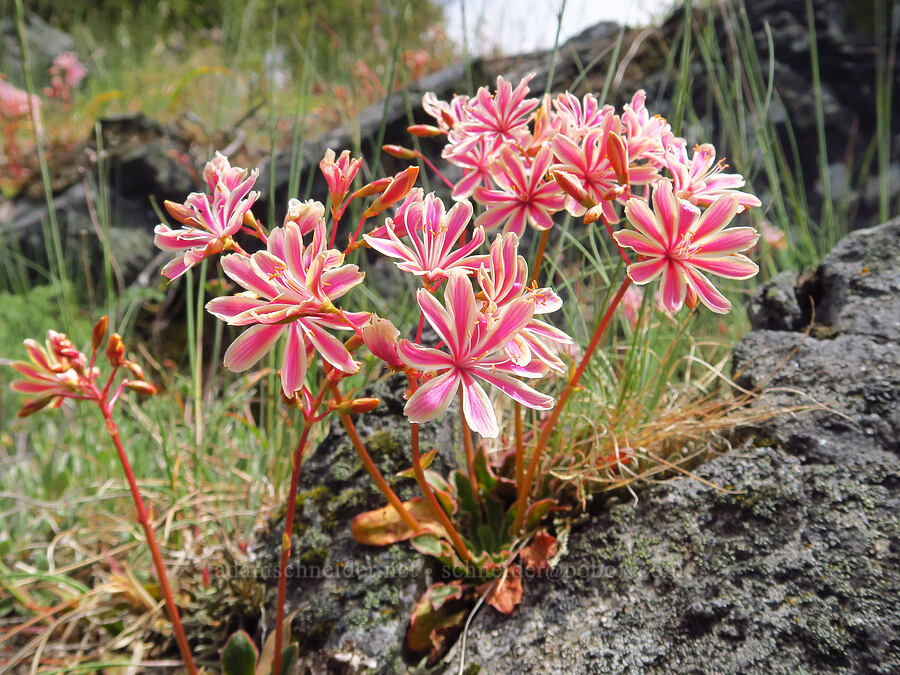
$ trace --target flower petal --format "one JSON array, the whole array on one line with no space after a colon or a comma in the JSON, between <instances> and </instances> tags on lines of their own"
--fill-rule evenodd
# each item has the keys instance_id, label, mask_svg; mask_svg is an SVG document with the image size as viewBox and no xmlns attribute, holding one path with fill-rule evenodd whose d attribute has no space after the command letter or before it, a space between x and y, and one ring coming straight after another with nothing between
<instances>
[{"instance_id":1,"label":"flower petal","mask_svg":"<svg viewBox=\"0 0 900 675\"><path fill-rule=\"evenodd\" d=\"M463 405L463 413L469 426L486 438L495 438L500 434L495 412L489 398L483 388L470 376L463 372L462 377Z\"/></svg>"},{"instance_id":2,"label":"flower petal","mask_svg":"<svg viewBox=\"0 0 900 675\"><path fill-rule=\"evenodd\" d=\"M303 318L298 320L306 331L308 337L315 348L331 365L346 373L356 373L359 369L359 364L353 360L343 342L326 331L316 323L315 319L309 318Z\"/></svg>"},{"instance_id":3,"label":"flower petal","mask_svg":"<svg viewBox=\"0 0 900 675\"><path fill-rule=\"evenodd\" d=\"M539 410L548 410L553 407L554 401L553 397L538 392L526 384L507 374L489 369L476 367L475 372L483 379L493 385L518 402L527 407Z\"/></svg>"},{"instance_id":4,"label":"flower petal","mask_svg":"<svg viewBox=\"0 0 900 675\"><path fill-rule=\"evenodd\" d=\"M421 346L404 339L400 341L397 348L400 356L406 364L423 371L427 371L447 368L453 366L453 362L450 356L440 350Z\"/></svg>"},{"instance_id":5,"label":"flower petal","mask_svg":"<svg viewBox=\"0 0 900 675\"><path fill-rule=\"evenodd\" d=\"M453 369L428 381L412 394L403 411L411 422L427 422L440 416L446 411L452 401L457 390L460 380L458 373Z\"/></svg>"},{"instance_id":6,"label":"flower petal","mask_svg":"<svg viewBox=\"0 0 900 675\"><path fill-rule=\"evenodd\" d=\"M697 256L691 259L690 264L697 268L723 277L741 280L749 278L758 273L759 267L744 255L735 253L727 256L707 258L703 256Z\"/></svg>"},{"instance_id":7,"label":"flower petal","mask_svg":"<svg viewBox=\"0 0 900 675\"><path fill-rule=\"evenodd\" d=\"M290 397L303 388L307 370L307 356L305 342L299 325L295 322L287 327L288 334L284 351L281 372L282 388L286 396Z\"/></svg>"},{"instance_id":8,"label":"flower petal","mask_svg":"<svg viewBox=\"0 0 900 675\"><path fill-rule=\"evenodd\" d=\"M229 346L224 356L224 364L226 368L235 372L241 372L248 369L260 360L273 346L284 330L285 325L257 325L245 331Z\"/></svg>"},{"instance_id":9,"label":"flower petal","mask_svg":"<svg viewBox=\"0 0 900 675\"><path fill-rule=\"evenodd\" d=\"M665 267L668 259L664 257L659 257L631 264L628 268L628 274L634 283L640 285L648 283L654 279L662 272Z\"/></svg>"}]
</instances>

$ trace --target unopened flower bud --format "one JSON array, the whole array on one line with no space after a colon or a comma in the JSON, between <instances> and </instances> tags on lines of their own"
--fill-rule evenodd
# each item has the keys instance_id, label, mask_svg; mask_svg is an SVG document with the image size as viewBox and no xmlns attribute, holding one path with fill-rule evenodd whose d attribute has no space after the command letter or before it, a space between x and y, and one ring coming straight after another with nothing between
<instances>
[{"instance_id":1,"label":"unopened flower bud","mask_svg":"<svg viewBox=\"0 0 900 675\"><path fill-rule=\"evenodd\" d=\"M371 182L356 191L353 195L354 198L364 198L375 194L379 194L385 190L392 181L391 177L385 177Z\"/></svg>"},{"instance_id":2,"label":"unopened flower bud","mask_svg":"<svg viewBox=\"0 0 900 675\"><path fill-rule=\"evenodd\" d=\"M145 376L144 369L136 363L129 360L125 360L123 364L134 376L140 380L144 380Z\"/></svg>"},{"instance_id":3,"label":"unopened flower bud","mask_svg":"<svg viewBox=\"0 0 900 675\"><path fill-rule=\"evenodd\" d=\"M296 223L300 229L302 235L308 234L314 230L319 221L324 221L325 208L322 203L314 200L301 201L293 198L289 200L287 212L284 221L285 226L290 222Z\"/></svg>"},{"instance_id":4,"label":"unopened flower bud","mask_svg":"<svg viewBox=\"0 0 900 675\"><path fill-rule=\"evenodd\" d=\"M113 333L109 338L106 349L106 355L110 363L114 367L118 367L123 366L125 349L124 343L122 337L117 333Z\"/></svg>"},{"instance_id":5,"label":"unopened flower bud","mask_svg":"<svg viewBox=\"0 0 900 675\"><path fill-rule=\"evenodd\" d=\"M157 393L157 390L155 386L145 381L129 381L125 383L126 387L141 394L148 395L152 395Z\"/></svg>"},{"instance_id":6,"label":"unopened flower bud","mask_svg":"<svg viewBox=\"0 0 900 675\"><path fill-rule=\"evenodd\" d=\"M444 134L443 133L440 128L430 125L419 124L415 125L412 125L407 128L407 132L418 137L432 137Z\"/></svg>"},{"instance_id":7,"label":"unopened flower bud","mask_svg":"<svg viewBox=\"0 0 900 675\"><path fill-rule=\"evenodd\" d=\"M457 123L456 119L448 110L442 109L440 110L442 119L447 126L452 129Z\"/></svg>"},{"instance_id":8,"label":"unopened flower bud","mask_svg":"<svg viewBox=\"0 0 900 675\"><path fill-rule=\"evenodd\" d=\"M92 335L92 348L95 350L99 349L102 343L108 328L108 316L102 316L96 323L93 328Z\"/></svg>"},{"instance_id":9,"label":"unopened flower bud","mask_svg":"<svg viewBox=\"0 0 900 675\"><path fill-rule=\"evenodd\" d=\"M28 400L17 413L18 417L23 418L32 415L45 407L51 403L54 398L49 396L47 397L37 398Z\"/></svg>"},{"instance_id":10,"label":"unopened flower bud","mask_svg":"<svg viewBox=\"0 0 900 675\"><path fill-rule=\"evenodd\" d=\"M602 204L598 204L588 209L584 216L583 220L586 225L590 225L600 219L602 215Z\"/></svg>"},{"instance_id":11,"label":"unopened flower bud","mask_svg":"<svg viewBox=\"0 0 900 675\"><path fill-rule=\"evenodd\" d=\"M398 344L400 333L391 321L373 314L370 319L361 329L362 336L371 352L377 357L381 359L391 368L395 370L401 370L406 367L399 355Z\"/></svg>"},{"instance_id":12,"label":"unopened flower bud","mask_svg":"<svg viewBox=\"0 0 900 675\"><path fill-rule=\"evenodd\" d=\"M620 135L614 132L610 131L607 138L607 157L616 175L618 182L622 185L627 185L629 182L629 167L628 148L625 139Z\"/></svg>"},{"instance_id":13,"label":"unopened flower bud","mask_svg":"<svg viewBox=\"0 0 900 675\"><path fill-rule=\"evenodd\" d=\"M343 402L335 406L335 410L339 415L360 414L370 412L376 408L380 403L380 399L373 397L365 397Z\"/></svg>"},{"instance_id":14,"label":"unopened flower bud","mask_svg":"<svg viewBox=\"0 0 900 675\"><path fill-rule=\"evenodd\" d=\"M403 147L403 146L387 144L382 146L382 150L389 155L402 159L416 159L418 156L418 152L414 150Z\"/></svg>"},{"instance_id":15,"label":"unopened flower bud","mask_svg":"<svg viewBox=\"0 0 900 675\"><path fill-rule=\"evenodd\" d=\"M590 196L576 176L569 172L561 170L555 170L550 172L552 178L563 190L580 204L586 208L591 208L596 204L595 200Z\"/></svg>"},{"instance_id":16,"label":"unopened flower bud","mask_svg":"<svg viewBox=\"0 0 900 675\"><path fill-rule=\"evenodd\" d=\"M183 204L174 202L169 200L164 200L164 206L167 212L178 222L184 224L192 224L195 220L194 214L193 210L187 207Z\"/></svg>"},{"instance_id":17,"label":"unopened flower bud","mask_svg":"<svg viewBox=\"0 0 900 675\"><path fill-rule=\"evenodd\" d=\"M684 303L689 309L693 309L697 306L698 300L698 296L696 292L689 283L687 286L685 298Z\"/></svg>"},{"instance_id":18,"label":"unopened flower bud","mask_svg":"<svg viewBox=\"0 0 900 675\"><path fill-rule=\"evenodd\" d=\"M381 194L369 207L364 214L364 218L375 216L406 196L413 187L417 179L419 168L416 166L411 166L396 175Z\"/></svg>"}]
</instances>

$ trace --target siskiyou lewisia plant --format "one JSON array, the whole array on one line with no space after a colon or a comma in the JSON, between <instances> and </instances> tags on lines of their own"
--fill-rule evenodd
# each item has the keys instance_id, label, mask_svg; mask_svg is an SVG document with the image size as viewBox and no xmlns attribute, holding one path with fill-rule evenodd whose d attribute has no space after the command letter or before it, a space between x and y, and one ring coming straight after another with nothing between
<instances>
[{"instance_id":1,"label":"siskiyou lewisia plant","mask_svg":"<svg viewBox=\"0 0 900 675\"><path fill-rule=\"evenodd\" d=\"M754 227L730 227L735 215L760 204L705 143L689 154L686 140L675 135L664 118L649 113L641 90L618 113L591 95L529 98L529 76L515 86L498 77L496 89L442 101L427 93L422 102L435 124L409 127L415 136L444 138L443 159L461 169L461 179L451 182L417 150L385 145L385 151L402 159L421 159L452 192L452 205L416 186L417 166L355 188L363 159L328 151L319 166L329 186L329 208L317 201L289 200L282 225L268 229L253 215L257 172L233 166L218 152L203 173L209 191L164 206L182 228L157 227L156 245L176 255L162 269L170 280L186 274L203 259L218 255L223 272L237 287L236 294L211 299L207 311L241 331L224 355L224 365L235 372L251 369L283 339L280 374L283 399L302 413L304 429L292 456L276 609L274 672L281 672L284 635L285 584L301 463L313 426L333 415L339 419L387 505L356 517L351 531L359 542L383 546L406 540L420 552L436 557L454 577L429 589L412 614L407 640L410 650L435 656L479 599L506 613L512 611L522 596L521 565L536 572L547 569L557 542L546 530L549 513L561 508L541 461L568 401L582 386L582 377L620 311L634 329L651 330L635 321L635 285L656 284L657 306L670 315L699 304L720 315L732 307L710 278L748 279L758 268L744 253L759 239ZM540 280L549 237L565 212L592 227L602 222L620 274L586 344L580 347L554 318L567 300ZM341 383L360 369L364 348L389 370L404 373L409 385L405 412L410 424L410 468L403 474L415 479L422 495L402 503L369 456L352 419L377 407L377 399L348 398ZM357 248L368 247L389 258L419 289L406 302L418 310L418 325L405 334L389 319L344 305L350 291L366 284ZM24 404L26 414L61 397L87 398L73 381L93 371L68 369L28 344L35 366L15 366L29 379L13 387L39 397ZM421 453L418 425L444 415L457 409L465 463L445 477L429 468L436 451ZM519 248L530 227L538 232L536 255L529 265ZM354 227L343 222L349 206L358 200L361 217ZM229 652L241 653L242 636ZM452 447L437 450L451 459Z\"/></svg>"}]
</instances>

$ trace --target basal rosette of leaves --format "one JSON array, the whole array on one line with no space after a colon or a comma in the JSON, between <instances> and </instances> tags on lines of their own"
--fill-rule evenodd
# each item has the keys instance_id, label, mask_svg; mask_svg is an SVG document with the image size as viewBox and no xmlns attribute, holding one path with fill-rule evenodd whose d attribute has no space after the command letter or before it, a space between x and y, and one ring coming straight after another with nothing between
<instances>
[{"instance_id":1,"label":"basal rosette of leaves","mask_svg":"<svg viewBox=\"0 0 900 675\"><path fill-rule=\"evenodd\" d=\"M187 273L203 259L215 256L238 292L209 301L208 311L240 332L225 354L224 366L238 372L252 369L283 340L279 373L283 399L303 414L303 434L293 453L276 608L272 672L282 671L285 588L297 485L311 428L334 415L341 422L387 505L357 516L350 527L359 543L384 546L404 541L443 564L455 576L428 589L411 617L408 646L436 658L480 599L507 614L522 600L522 569L538 574L549 569L557 541L546 531L550 514L564 508L541 472L542 460L561 415L608 332L615 312L634 313L634 285L654 287L659 308L672 314L701 304L714 313L727 314L732 304L713 284L713 277L743 280L756 275L757 265L744 255L759 239L755 228L730 225L737 214L761 202L742 190L744 178L727 172L710 144L687 151L687 141L675 135L664 118L649 113L642 90L619 112L590 95L529 98L529 76L516 85L498 77L496 89L481 88L473 97L457 96L446 103L427 93L422 104L435 123L410 127L412 135L444 138L443 159L461 169L461 179L452 183L417 150L385 145L385 151L402 159L421 159L452 192L452 205L417 187L417 166L358 185L362 159L329 150L319 165L329 187L329 208L317 201L289 200L282 224L268 229L254 214L256 172L233 166L218 152L203 173L209 192L190 194L182 204L166 202L166 210L182 227L157 226L156 245L175 254L162 271L171 280ZM540 281L546 247L562 212L606 230L623 270L585 345L577 345L557 319L564 298ZM410 468L402 474L416 481L422 496L401 503L368 454L352 419L378 407L378 399L349 397L345 382L367 358L380 359L387 369L404 373L410 386L404 412L410 423ZM367 284L357 249L367 246L390 259L419 289L406 302L417 309L418 324L405 335L390 319L354 308L350 291ZM453 458L454 448L420 449L418 425L453 411L458 415L464 464L444 476L430 468L437 453ZM526 261L519 244L529 227L540 232L535 260ZM66 396L66 383L54 375L52 396ZM361 215L357 223L345 220L351 203ZM483 439L491 439L505 451L489 453Z\"/></svg>"}]
</instances>

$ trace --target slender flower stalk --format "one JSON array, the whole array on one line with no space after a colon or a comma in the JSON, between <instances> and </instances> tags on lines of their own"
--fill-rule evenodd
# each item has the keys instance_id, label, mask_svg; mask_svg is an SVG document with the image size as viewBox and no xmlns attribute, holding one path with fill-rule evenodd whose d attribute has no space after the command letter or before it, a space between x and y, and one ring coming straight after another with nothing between
<instances>
[{"instance_id":1,"label":"slender flower stalk","mask_svg":"<svg viewBox=\"0 0 900 675\"><path fill-rule=\"evenodd\" d=\"M531 278L532 283L536 284L539 277L539 274L549 238L550 231L549 229L542 232L537 251L535 255L535 260L533 266L533 270Z\"/></svg>"},{"instance_id":2,"label":"slender flower stalk","mask_svg":"<svg viewBox=\"0 0 900 675\"><path fill-rule=\"evenodd\" d=\"M605 335L615 311L633 281L627 275L597 326L580 362L568 380L556 404L548 416L542 423L541 431L531 455L526 474L519 488L514 531L519 532L523 525L528 495L543 452L558 420L569 399L576 388L594 353Z\"/></svg>"},{"instance_id":3,"label":"slender flower stalk","mask_svg":"<svg viewBox=\"0 0 900 675\"><path fill-rule=\"evenodd\" d=\"M283 629L286 592L287 569L292 548L292 541L293 525L296 507L296 495L299 483L300 472L303 456L313 424L312 419L322 402L327 389L323 385L317 397L304 413L305 419L304 427L292 458L292 471L289 491L287 497L284 532L282 540L276 606L275 648L273 672L281 673L281 658L283 647Z\"/></svg>"},{"instance_id":4,"label":"slender flower stalk","mask_svg":"<svg viewBox=\"0 0 900 675\"><path fill-rule=\"evenodd\" d=\"M197 672L169 582L161 552L145 505L113 415L114 405L125 389L131 389L144 394L155 394L155 387L144 380L143 370L125 357L125 347L122 339L116 332L109 337L105 353L112 369L102 389L97 385L101 370L94 366L108 326L108 319L104 316L96 323L92 332L90 360L64 335L52 330L48 332L46 349L30 338L24 343L31 362L13 362L12 367L26 379L13 382L11 386L14 391L34 396L26 401L17 415L24 417L34 413L47 406L58 407L65 399L88 400L97 405L105 421L105 427L115 447L137 511L137 520L143 529L167 611L185 667L191 675ZM124 368L133 378L122 379L116 389L110 394L118 374Z\"/></svg>"},{"instance_id":5,"label":"slender flower stalk","mask_svg":"<svg viewBox=\"0 0 900 675\"><path fill-rule=\"evenodd\" d=\"M408 527L417 533L423 532L422 527L415 517L405 509L402 502L386 481L366 449L350 416L344 413L339 413L339 417L351 441L365 468L382 494ZM342 398L336 384L330 383L331 390L337 403L342 403Z\"/></svg>"},{"instance_id":6,"label":"slender flower stalk","mask_svg":"<svg viewBox=\"0 0 900 675\"><path fill-rule=\"evenodd\" d=\"M132 469L122 443L118 427L112 416L112 407L110 402L98 400L98 404L106 422L106 428L115 446L132 495L137 512L137 520L143 529L158 580L179 649L186 668L190 675L196 675L198 671L194 663L186 636L168 579L162 555L153 530L152 524L142 498Z\"/></svg>"},{"instance_id":7,"label":"slender flower stalk","mask_svg":"<svg viewBox=\"0 0 900 675\"><path fill-rule=\"evenodd\" d=\"M413 469L416 480L432 511L446 531L457 554L465 563L470 561L474 558L459 534L452 521L444 510L427 481L421 461L419 435L419 425L411 422L411 449Z\"/></svg>"}]
</instances>

